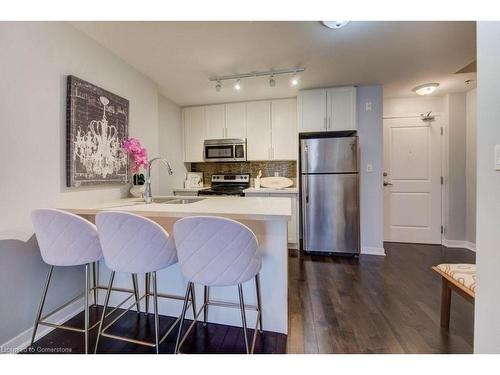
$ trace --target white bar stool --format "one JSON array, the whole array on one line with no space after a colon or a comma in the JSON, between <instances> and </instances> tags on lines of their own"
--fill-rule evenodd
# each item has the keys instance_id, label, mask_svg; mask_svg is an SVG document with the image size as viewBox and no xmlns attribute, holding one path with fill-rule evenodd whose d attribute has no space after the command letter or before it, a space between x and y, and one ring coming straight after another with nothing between
<instances>
[{"instance_id":1,"label":"white bar stool","mask_svg":"<svg viewBox=\"0 0 500 375\"><path fill-rule=\"evenodd\" d=\"M169 238L169 234L157 223L144 217L129 213L108 211L96 214L96 224L106 265L112 271L105 299L104 308L101 319L94 352L97 352L100 336L102 336L157 348L155 353L159 353L159 346L173 329L179 321L180 317L171 325L163 337L159 339L158 297L170 298L182 300L182 297L162 294L158 294L156 272L178 262L174 243ZM152 272L153 286L153 293L155 332L155 343L128 338L107 333L105 332L130 309L133 305L129 307L103 328L113 284L115 272L123 272L135 274L145 274L147 280ZM150 297L148 289L139 300ZM193 298L192 304L194 312L195 307Z\"/></svg>"},{"instance_id":2,"label":"white bar stool","mask_svg":"<svg viewBox=\"0 0 500 375\"><path fill-rule=\"evenodd\" d=\"M88 353L88 338L89 326L89 304L88 300L89 292L92 291L94 296L94 304L97 305L97 270L96 263L103 257L95 225L76 215L56 209L39 209L32 212L32 221L43 261L50 266L44 286L41 299L36 316L30 344L32 346L36 336L37 329L39 324L84 333L85 343L85 353ZM85 317L84 329L51 323L46 320L62 309L80 298L81 294L41 318L50 282L52 277L54 266L76 266L85 264L84 310ZM93 288L90 288L90 264L93 264Z\"/></svg>"},{"instance_id":3,"label":"white bar stool","mask_svg":"<svg viewBox=\"0 0 500 375\"><path fill-rule=\"evenodd\" d=\"M197 216L180 219L174 225L174 237L182 273L189 281L185 296L176 345L175 352L179 354L180 348L197 321L197 317L204 311L204 322L206 326L209 305L240 308L246 350L247 354L253 353L258 329L262 333L262 316L259 280L258 274L261 268L262 261L256 236L249 228L242 224L230 219L214 217ZM187 308L189 297L194 298L194 283L204 285L204 303L181 340L181 332ZM235 286L238 285L239 304L213 301L209 300L209 287L226 286ZM245 305L242 284L253 278L255 279L257 307ZM250 348L247 335L247 326L245 309L251 308L257 311L257 319L251 346Z\"/></svg>"}]
</instances>

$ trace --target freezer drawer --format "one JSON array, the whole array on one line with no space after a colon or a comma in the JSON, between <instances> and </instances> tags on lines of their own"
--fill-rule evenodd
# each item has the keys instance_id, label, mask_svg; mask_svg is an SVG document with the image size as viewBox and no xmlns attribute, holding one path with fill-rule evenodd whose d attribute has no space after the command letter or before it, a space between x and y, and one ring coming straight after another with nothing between
<instances>
[{"instance_id":1,"label":"freezer drawer","mask_svg":"<svg viewBox=\"0 0 500 375\"><path fill-rule=\"evenodd\" d=\"M301 198L303 247L304 251L351 253L359 253L360 248L359 231L359 205L358 174L323 174L321 175L301 175Z\"/></svg>"},{"instance_id":2,"label":"freezer drawer","mask_svg":"<svg viewBox=\"0 0 500 375\"><path fill-rule=\"evenodd\" d=\"M301 173L356 173L358 170L358 164L357 160L358 152L358 137L340 137L338 138L321 138L301 139L300 143L301 153Z\"/></svg>"}]
</instances>

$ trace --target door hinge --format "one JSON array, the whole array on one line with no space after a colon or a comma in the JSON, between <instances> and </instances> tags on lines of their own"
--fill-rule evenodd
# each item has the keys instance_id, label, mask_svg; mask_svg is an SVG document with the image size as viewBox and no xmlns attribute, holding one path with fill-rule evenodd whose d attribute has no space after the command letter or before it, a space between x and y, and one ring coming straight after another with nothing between
<instances>
[{"instance_id":1,"label":"door hinge","mask_svg":"<svg viewBox=\"0 0 500 375\"><path fill-rule=\"evenodd\" d=\"M444 227L445 226L441 225L441 234L444 234Z\"/></svg>"},{"instance_id":2,"label":"door hinge","mask_svg":"<svg viewBox=\"0 0 500 375\"><path fill-rule=\"evenodd\" d=\"M442 128L441 126L440 131L441 137L443 135L444 131L443 126Z\"/></svg>"},{"instance_id":3,"label":"door hinge","mask_svg":"<svg viewBox=\"0 0 500 375\"><path fill-rule=\"evenodd\" d=\"M444 185L444 178L442 175L440 179L441 185Z\"/></svg>"}]
</instances>

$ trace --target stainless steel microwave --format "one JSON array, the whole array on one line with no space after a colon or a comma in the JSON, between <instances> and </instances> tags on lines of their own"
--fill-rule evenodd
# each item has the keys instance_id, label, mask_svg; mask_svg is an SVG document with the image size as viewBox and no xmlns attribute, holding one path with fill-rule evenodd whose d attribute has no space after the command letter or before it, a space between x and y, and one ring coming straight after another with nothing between
<instances>
[{"instance_id":1,"label":"stainless steel microwave","mask_svg":"<svg viewBox=\"0 0 500 375\"><path fill-rule=\"evenodd\" d=\"M245 161L247 160L246 149L246 139L213 139L204 141L204 160L207 162L228 162Z\"/></svg>"}]
</instances>

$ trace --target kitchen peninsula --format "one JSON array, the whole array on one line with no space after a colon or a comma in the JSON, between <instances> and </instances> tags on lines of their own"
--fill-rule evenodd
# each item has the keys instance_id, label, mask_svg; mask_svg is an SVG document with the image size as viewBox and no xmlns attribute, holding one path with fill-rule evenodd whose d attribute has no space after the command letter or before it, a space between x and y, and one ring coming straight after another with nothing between
<instances>
[{"instance_id":1,"label":"kitchen peninsula","mask_svg":"<svg viewBox=\"0 0 500 375\"><path fill-rule=\"evenodd\" d=\"M219 216L236 220L246 225L256 234L262 254L262 268L260 274L263 317L263 330L287 334L288 324L287 291L287 224L292 214L292 200L283 198L241 197L223 197L199 198L155 197L153 203L145 204L142 199L132 198L96 205L80 205L60 207L65 210L79 215L94 223L96 213L112 210L129 212L152 219L172 234L174 221L187 216ZM181 296L185 293L186 283L181 274L178 263L158 273L159 292ZM209 322L241 326L241 317L238 309L224 308L210 305L209 314ZM211 300L238 302L238 290L232 286L211 289ZM179 316L182 305L181 301L159 298L159 311L160 315ZM248 282L244 287L246 304L256 305L255 291L252 283ZM130 276L118 273L115 278L115 287L131 288ZM100 285L106 287L109 273L103 261L100 261ZM124 298L115 292L110 301L110 306L115 306ZM247 316L249 327L254 327L256 314L249 310ZM203 287L197 287L196 292L200 306L203 294ZM103 304L105 292L100 292L99 303ZM140 281L141 295L144 290L144 283ZM186 318L192 319L191 311Z\"/></svg>"}]
</instances>

